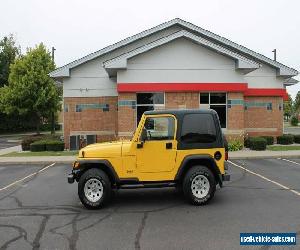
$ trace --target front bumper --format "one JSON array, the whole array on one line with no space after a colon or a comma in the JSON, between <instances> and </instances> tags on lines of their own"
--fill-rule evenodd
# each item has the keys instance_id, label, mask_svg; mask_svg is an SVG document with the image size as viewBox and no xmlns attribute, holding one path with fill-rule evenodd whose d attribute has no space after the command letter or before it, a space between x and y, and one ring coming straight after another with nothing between
<instances>
[{"instance_id":1,"label":"front bumper","mask_svg":"<svg viewBox=\"0 0 300 250\"><path fill-rule=\"evenodd\" d=\"M75 180L78 181L80 172L80 170L75 170L73 169L71 173L68 174L67 179L69 184L75 183L74 182Z\"/></svg>"},{"instance_id":2,"label":"front bumper","mask_svg":"<svg viewBox=\"0 0 300 250\"><path fill-rule=\"evenodd\" d=\"M69 184L70 184L74 183L75 179L75 177L73 173L73 172L69 174L68 173L67 179Z\"/></svg>"}]
</instances>

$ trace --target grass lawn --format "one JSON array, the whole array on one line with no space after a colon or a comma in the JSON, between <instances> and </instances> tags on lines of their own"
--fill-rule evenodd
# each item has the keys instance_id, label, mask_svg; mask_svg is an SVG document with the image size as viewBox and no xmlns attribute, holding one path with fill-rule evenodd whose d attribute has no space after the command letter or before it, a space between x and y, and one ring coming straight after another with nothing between
<instances>
[{"instance_id":1,"label":"grass lawn","mask_svg":"<svg viewBox=\"0 0 300 250\"><path fill-rule=\"evenodd\" d=\"M273 151L281 151L296 150L300 150L300 146L298 145L270 145L266 147L268 148L266 149Z\"/></svg>"},{"instance_id":2,"label":"grass lawn","mask_svg":"<svg viewBox=\"0 0 300 250\"><path fill-rule=\"evenodd\" d=\"M284 126L285 128L292 127L290 128L295 128L299 127L300 124L297 125L299 126L293 126L289 123L291 122L284 122Z\"/></svg>"},{"instance_id":3,"label":"grass lawn","mask_svg":"<svg viewBox=\"0 0 300 250\"><path fill-rule=\"evenodd\" d=\"M1 157L19 157L36 156L76 156L78 153L78 151L45 151L41 152L13 152L3 155L0 156Z\"/></svg>"}]
</instances>

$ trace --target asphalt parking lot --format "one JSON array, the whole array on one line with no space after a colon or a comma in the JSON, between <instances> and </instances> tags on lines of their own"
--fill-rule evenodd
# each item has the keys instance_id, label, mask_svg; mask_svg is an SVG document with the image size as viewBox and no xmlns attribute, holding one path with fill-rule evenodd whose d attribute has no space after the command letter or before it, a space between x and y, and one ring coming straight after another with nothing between
<instances>
[{"instance_id":1,"label":"asphalt parking lot","mask_svg":"<svg viewBox=\"0 0 300 250\"><path fill-rule=\"evenodd\" d=\"M6 138L2 136L0 139L0 150L3 149L15 146L20 145L20 142L17 142L9 140L9 136L8 138Z\"/></svg>"},{"instance_id":2,"label":"asphalt parking lot","mask_svg":"<svg viewBox=\"0 0 300 250\"><path fill-rule=\"evenodd\" d=\"M172 188L164 189L122 190L117 192L111 204L102 210L91 211L84 209L77 197L77 184L68 185L66 179L66 173L70 170L70 166L58 164L48 166L42 165L0 165L0 249L241 249L239 242L239 233L244 232L297 232L299 242L300 224L300 159L259 159L255 160L234 160L230 165L231 181L225 184L224 188L218 189L212 202L208 206L197 207L186 204L182 197ZM242 247L248 249L283 249L285 248L259 246L257 247ZM300 249L299 243L293 248L286 249Z\"/></svg>"}]
</instances>

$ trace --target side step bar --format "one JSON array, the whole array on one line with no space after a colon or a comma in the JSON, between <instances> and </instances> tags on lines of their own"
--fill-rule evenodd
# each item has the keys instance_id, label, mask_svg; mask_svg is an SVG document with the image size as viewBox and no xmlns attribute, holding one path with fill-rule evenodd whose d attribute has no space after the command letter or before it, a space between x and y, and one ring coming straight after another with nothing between
<instances>
[{"instance_id":1,"label":"side step bar","mask_svg":"<svg viewBox=\"0 0 300 250\"><path fill-rule=\"evenodd\" d=\"M121 189L130 189L147 188L154 188L171 187L175 187L176 185L176 183L166 182L162 183L146 183L130 184L122 184L118 187Z\"/></svg>"}]
</instances>

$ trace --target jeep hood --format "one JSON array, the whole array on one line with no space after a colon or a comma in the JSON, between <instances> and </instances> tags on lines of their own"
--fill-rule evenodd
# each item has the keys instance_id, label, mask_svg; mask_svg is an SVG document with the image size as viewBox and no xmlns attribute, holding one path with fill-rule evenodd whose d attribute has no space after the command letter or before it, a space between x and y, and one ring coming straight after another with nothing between
<instances>
[{"instance_id":1,"label":"jeep hood","mask_svg":"<svg viewBox=\"0 0 300 250\"><path fill-rule=\"evenodd\" d=\"M125 143L127 145L131 142L129 141L119 141L115 142L109 142L92 144L85 147L80 150L79 153L78 157L79 159L86 158L110 158L121 157L122 153L122 147Z\"/></svg>"}]
</instances>

